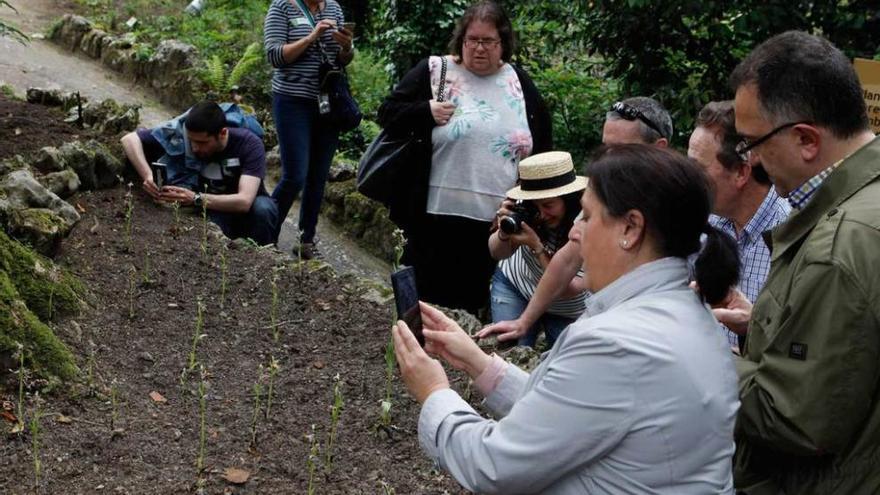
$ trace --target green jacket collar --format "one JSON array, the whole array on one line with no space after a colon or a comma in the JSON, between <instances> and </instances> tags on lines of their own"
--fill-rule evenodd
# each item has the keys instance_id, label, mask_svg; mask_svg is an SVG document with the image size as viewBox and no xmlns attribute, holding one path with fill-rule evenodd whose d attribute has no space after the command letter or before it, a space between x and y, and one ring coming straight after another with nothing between
<instances>
[{"instance_id":1,"label":"green jacket collar","mask_svg":"<svg viewBox=\"0 0 880 495\"><path fill-rule=\"evenodd\" d=\"M825 180L809 203L801 210L793 213L789 220L774 229L772 236L772 261L781 257L811 231L824 215L832 216L836 212L836 208L865 186L880 177L880 137L877 137L849 157Z\"/></svg>"}]
</instances>

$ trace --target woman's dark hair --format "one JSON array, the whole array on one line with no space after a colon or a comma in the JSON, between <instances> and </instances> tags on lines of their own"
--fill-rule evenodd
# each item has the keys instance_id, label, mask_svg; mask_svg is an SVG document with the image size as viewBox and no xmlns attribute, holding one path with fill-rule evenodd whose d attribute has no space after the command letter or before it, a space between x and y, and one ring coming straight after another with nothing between
<instances>
[{"instance_id":1,"label":"woman's dark hair","mask_svg":"<svg viewBox=\"0 0 880 495\"><path fill-rule=\"evenodd\" d=\"M730 236L708 224L712 197L709 180L699 165L677 152L642 144L611 145L600 150L598 158L587 167L586 174L590 178L589 186L600 202L604 204L610 216L618 218L633 210L638 210L645 217L645 227L660 255L687 258L693 253L700 252L695 264L697 282L703 300L711 304L720 303L739 278L739 256L735 242ZM701 236L705 232L707 238L701 251Z\"/></svg>"},{"instance_id":2,"label":"woman's dark hair","mask_svg":"<svg viewBox=\"0 0 880 495\"><path fill-rule=\"evenodd\" d=\"M501 41L502 51L501 60L510 61L516 49L515 35L509 17L501 6L492 0L484 0L471 5L464 13L458 21L447 49L457 60L461 61L464 40L466 32L471 23L475 21L480 21L494 24L498 32Z\"/></svg>"},{"instance_id":3,"label":"woman's dark hair","mask_svg":"<svg viewBox=\"0 0 880 495\"><path fill-rule=\"evenodd\" d=\"M185 124L186 129L191 132L204 132L211 136L217 136L224 127L227 127L226 117L222 109L217 103L210 101L202 101L193 106L189 111L186 117Z\"/></svg>"}]
</instances>

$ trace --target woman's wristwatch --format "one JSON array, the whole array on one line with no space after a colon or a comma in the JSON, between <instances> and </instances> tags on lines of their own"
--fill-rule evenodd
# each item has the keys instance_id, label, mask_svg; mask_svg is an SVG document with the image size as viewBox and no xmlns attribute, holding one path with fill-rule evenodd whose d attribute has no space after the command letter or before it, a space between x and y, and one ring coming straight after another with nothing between
<instances>
[{"instance_id":1,"label":"woman's wristwatch","mask_svg":"<svg viewBox=\"0 0 880 495\"><path fill-rule=\"evenodd\" d=\"M539 258L541 254L545 254L545 253L549 254L546 249L544 245L542 244L539 250L532 250L533 255L537 258L538 256Z\"/></svg>"}]
</instances>

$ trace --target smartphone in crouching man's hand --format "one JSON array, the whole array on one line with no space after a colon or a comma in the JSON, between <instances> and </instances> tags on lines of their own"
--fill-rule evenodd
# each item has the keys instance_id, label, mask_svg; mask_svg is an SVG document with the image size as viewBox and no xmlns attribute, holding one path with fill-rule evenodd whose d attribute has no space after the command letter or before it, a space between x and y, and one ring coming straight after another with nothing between
<instances>
[{"instance_id":1,"label":"smartphone in crouching man's hand","mask_svg":"<svg viewBox=\"0 0 880 495\"><path fill-rule=\"evenodd\" d=\"M167 164L159 162L154 162L151 164L151 168L153 179L153 181L158 189L160 189L166 184L167 180Z\"/></svg>"},{"instance_id":2,"label":"smartphone in crouching man's hand","mask_svg":"<svg viewBox=\"0 0 880 495\"><path fill-rule=\"evenodd\" d=\"M411 267L404 267L391 274L392 289L393 288L398 319L404 321L415 336L420 345L424 347L425 343L420 309L418 295L416 287L415 270Z\"/></svg>"},{"instance_id":3,"label":"smartphone in crouching man's hand","mask_svg":"<svg viewBox=\"0 0 880 495\"><path fill-rule=\"evenodd\" d=\"M352 35L354 35L356 24L355 22L345 22L342 24L342 28L349 32Z\"/></svg>"}]
</instances>

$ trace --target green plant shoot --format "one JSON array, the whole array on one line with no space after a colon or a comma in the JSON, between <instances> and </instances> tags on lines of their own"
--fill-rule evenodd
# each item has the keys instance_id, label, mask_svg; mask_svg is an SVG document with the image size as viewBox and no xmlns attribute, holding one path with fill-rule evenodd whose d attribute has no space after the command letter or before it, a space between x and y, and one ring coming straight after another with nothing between
<instances>
[{"instance_id":1,"label":"green plant shoot","mask_svg":"<svg viewBox=\"0 0 880 495\"><path fill-rule=\"evenodd\" d=\"M344 404L341 388L342 383L338 372L333 379L335 380L333 391L334 401L331 410L331 423L325 450L325 471L329 474L332 470L332 465L333 457L332 453L336 439L339 420Z\"/></svg>"},{"instance_id":2,"label":"green plant shoot","mask_svg":"<svg viewBox=\"0 0 880 495\"><path fill-rule=\"evenodd\" d=\"M274 392L274 386L275 378L280 368L276 359L271 355L269 365L269 377L267 394L266 399L266 405L265 416L267 420L269 419Z\"/></svg>"},{"instance_id":3,"label":"green plant shoot","mask_svg":"<svg viewBox=\"0 0 880 495\"><path fill-rule=\"evenodd\" d=\"M227 289L227 278L228 266L227 253L227 249L225 246L220 249L220 258L221 280L220 307L223 308L225 304L225 300Z\"/></svg>"},{"instance_id":4,"label":"green plant shoot","mask_svg":"<svg viewBox=\"0 0 880 495\"><path fill-rule=\"evenodd\" d=\"M128 315L130 320L134 320L135 316L136 285L136 281L137 273L136 267L132 265L129 270L129 313Z\"/></svg>"},{"instance_id":5,"label":"green plant shoot","mask_svg":"<svg viewBox=\"0 0 880 495\"><path fill-rule=\"evenodd\" d=\"M132 224L134 205L132 190L132 184L130 181L127 185L127 190L125 197L126 204L124 229L126 240L126 247L129 252L133 252L132 229Z\"/></svg>"},{"instance_id":6,"label":"green plant shoot","mask_svg":"<svg viewBox=\"0 0 880 495\"><path fill-rule=\"evenodd\" d=\"M16 346L19 359L19 372L18 370L19 380L18 407L18 415L17 419L18 423L16 430L20 432L24 430L24 420L25 416L24 405L25 360L24 348L22 344L16 342Z\"/></svg>"},{"instance_id":7,"label":"green plant shoot","mask_svg":"<svg viewBox=\"0 0 880 495\"><path fill-rule=\"evenodd\" d=\"M191 350L189 354L188 369L190 371L194 370L197 364L197 349L198 343L204 336L203 332L204 318L204 305L201 298L198 298L197 303L197 316L194 328Z\"/></svg>"},{"instance_id":8,"label":"green plant shoot","mask_svg":"<svg viewBox=\"0 0 880 495\"><path fill-rule=\"evenodd\" d=\"M119 407L118 388L117 381L114 379L111 383L110 397L111 401L111 410L110 427L111 431L116 429L119 413Z\"/></svg>"},{"instance_id":9,"label":"green plant shoot","mask_svg":"<svg viewBox=\"0 0 880 495\"><path fill-rule=\"evenodd\" d=\"M279 298L278 279L279 281L279 272L277 268L274 268L271 283L272 296L270 312L271 326L273 333L273 338L275 342L278 342L280 338L280 326L278 322L277 313Z\"/></svg>"},{"instance_id":10,"label":"green plant shoot","mask_svg":"<svg viewBox=\"0 0 880 495\"><path fill-rule=\"evenodd\" d=\"M205 450L206 440L206 383L205 385L206 372L204 366L200 366L200 379L198 388L199 406L199 416L200 420L199 433L199 445L196 465L198 473L201 474L204 469Z\"/></svg>"},{"instance_id":11,"label":"green plant shoot","mask_svg":"<svg viewBox=\"0 0 880 495\"><path fill-rule=\"evenodd\" d=\"M259 414L262 390L262 386L260 382L262 375L262 365L260 365L260 372L258 378L253 387L253 394L254 406L252 418L251 433L251 446L256 447L257 431L257 425Z\"/></svg>"},{"instance_id":12,"label":"green plant shoot","mask_svg":"<svg viewBox=\"0 0 880 495\"><path fill-rule=\"evenodd\" d=\"M34 485L36 490L40 485L41 473L42 469L42 465L40 457L41 439L41 428L40 426L41 414L39 395L38 393L35 398L35 408L29 426L31 437L31 447L33 460L34 474Z\"/></svg>"},{"instance_id":13,"label":"green plant shoot","mask_svg":"<svg viewBox=\"0 0 880 495\"><path fill-rule=\"evenodd\" d=\"M201 245L200 245L203 256L207 257L208 251L208 231L207 208L207 202L203 198L201 207L202 225L202 236ZM207 186L205 186L205 192L207 192Z\"/></svg>"},{"instance_id":14,"label":"green plant shoot","mask_svg":"<svg viewBox=\"0 0 880 495\"><path fill-rule=\"evenodd\" d=\"M315 425L311 424L310 449L307 459L307 468L309 475L307 493L309 495L314 495L315 491L315 475L317 470L317 466L320 461L320 450Z\"/></svg>"}]
</instances>

